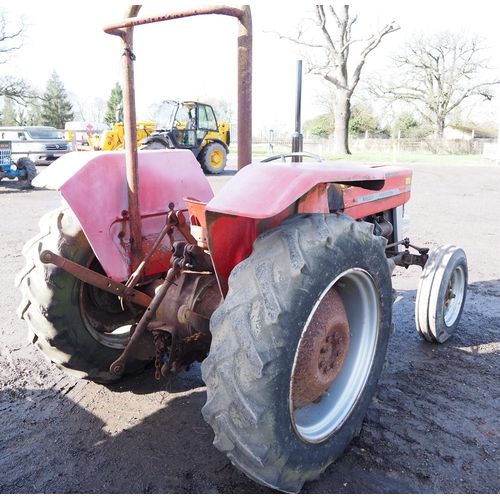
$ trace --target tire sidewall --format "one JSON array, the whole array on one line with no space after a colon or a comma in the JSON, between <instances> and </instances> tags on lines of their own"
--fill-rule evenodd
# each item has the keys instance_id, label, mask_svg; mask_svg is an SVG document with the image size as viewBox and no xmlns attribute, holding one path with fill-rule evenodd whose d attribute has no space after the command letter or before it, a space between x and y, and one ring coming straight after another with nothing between
<instances>
[{"instance_id":1,"label":"tire sidewall","mask_svg":"<svg viewBox=\"0 0 500 500\"><path fill-rule=\"evenodd\" d=\"M41 233L25 244L23 251L28 264L18 278L18 286L23 294L22 309L22 318L26 320L30 328L30 339L47 358L62 370L80 378L86 378L101 382L111 382L120 378L109 373L109 367L124 351L106 346L94 338L82 316L81 298L85 284L74 276L63 269L51 264L45 264L40 261L40 254L47 249L69 260L88 268L95 257L92 249L86 238L76 217L68 207L62 207L46 214L40 221ZM132 360L126 371L134 371L144 366L145 362ZM120 316L116 321L124 319Z\"/></svg>"},{"instance_id":2,"label":"tire sidewall","mask_svg":"<svg viewBox=\"0 0 500 500\"><path fill-rule=\"evenodd\" d=\"M465 302L466 296L468 277L467 259L464 250L453 245L441 245L432 250L420 278L415 305L415 318L416 328L420 335L429 342L443 343L453 335L459 323ZM457 267L461 267L465 281L461 306L452 325L446 325L444 318L445 295L447 290L447 286L454 271Z\"/></svg>"},{"instance_id":3,"label":"tire sidewall","mask_svg":"<svg viewBox=\"0 0 500 500\"><path fill-rule=\"evenodd\" d=\"M289 404L292 369L297 349L309 314L301 314L301 311L311 311L318 298L337 276L353 268L358 268L368 272L380 293L380 308L391 308L392 296L383 290L392 291L390 284L390 276L388 270L377 268L367 254L351 247L349 264L342 263L342 253L341 246L327 249L328 258L319 255L315 257L317 268L311 275L303 275L304 279L292 303L291 310L296 312L289 316L282 328L288 330L289 344L278 354L280 371L276 375L276 394L274 411L276 422L276 433L281 436L277 441L285 443L293 448L289 457L290 467L299 466L303 468L309 464L315 469L323 463L328 464L341 454L358 430L374 394L385 359L392 319L392 314L380 314L379 332L371 369L357 404L347 417L343 425L321 443L313 444L303 441L298 435L292 424ZM313 278L321 276L319 280Z\"/></svg>"},{"instance_id":4,"label":"tire sidewall","mask_svg":"<svg viewBox=\"0 0 500 500\"><path fill-rule=\"evenodd\" d=\"M391 276L385 253L386 240L373 235L373 225L356 221L343 214L300 214L288 218L278 227L265 232L255 240L253 254L232 271L229 281L229 292L223 304L212 316L211 327L213 338L210 353L202 366L202 374L207 387L207 403L203 409L204 418L213 427L216 437L214 444L228 455L232 462L254 480L285 492L298 492L304 482L315 478L342 453L360 429L363 418L374 394L383 365L392 324L392 295ZM365 377L358 389L357 398L342 422L319 443L306 442L295 429L291 413L291 377L297 350L305 327L323 293L344 273L351 270L369 275L379 299L379 324L370 367L359 376Z\"/></svg>"},{"instance_id":5,"label":"tire sidewall","mask_svg":"<svg viewBox=\"0 0 500 500\"><path fill-rule=\"evenodd\" d=\"M465 302L467 285L467 264L464 252L460 249L452 246L452 251L441 256L438 271L434 278L429 301L429 308L430 328L434 338L441 343L445 341L453 335L459 323ZM460 267L461 268L465 281L464 291L460 307L457 313L455 320L451 325L447 325L444 318L445 314L445 298L447 291L447 286L455 270ZM444 264L442 272L440 270Z\"/></svg>"},{"instance_id":6,"label":"tire sidewall","mask_svg":"<svg viewBox=\"0 0 500 500\"><path fill-rule=\"evenodd\" d=\"M25 169L26 171L26 176L19 179L23 189L33 189L34 187L32 184L33 179L36 177L37 173L36 165L29 157L23 157L18 160L17 164L18 168Z\"/></svg>"},{"instance_id":7,"label":"tire sidewall","mask_svg":"<svg viewBox=\"0 0 500 500\"><path fill-rule=\"evenodd\" d=\"M210 174L218 174L222 172L225 168L227 161L227 153L225 149L222 145L217 142L208 142L202 150L200 154L200 163L204 171ZM211 155L215 150L219 150L223 156L223 161L221 166L217 168L212 165L211 160Z\"/></svg>"}]
</instances>

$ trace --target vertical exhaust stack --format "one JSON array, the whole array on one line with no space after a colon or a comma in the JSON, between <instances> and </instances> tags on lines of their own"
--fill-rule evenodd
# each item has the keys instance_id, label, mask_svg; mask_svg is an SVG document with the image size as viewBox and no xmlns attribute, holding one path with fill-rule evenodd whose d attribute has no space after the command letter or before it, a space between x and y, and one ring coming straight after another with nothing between
<instances>
[{"instance_id":1,"label":"vertical exhaust stack","mask_svg":"<svg viewBox=\"0 0 500 500\"><path fill-rule=\"evenodd\" d=\"M302 82L302 61L298 59L297 64L297 90L296 103L295 126L295 131L292 138L292 153L303 152L303 136L301 132L301 104ZM296 156L292 158L292 162L302 162L302 156Z\"/></svg>"}]
</instances>

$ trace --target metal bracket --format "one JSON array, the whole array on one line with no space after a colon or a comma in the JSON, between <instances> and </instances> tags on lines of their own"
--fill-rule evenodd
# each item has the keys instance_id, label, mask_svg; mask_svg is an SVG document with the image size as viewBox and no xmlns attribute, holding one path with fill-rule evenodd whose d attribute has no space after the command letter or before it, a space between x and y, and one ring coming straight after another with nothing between
<instances>
[{"instance_id":1,"label":"metal bracket","mask_svg":"<svg viewBox=\"0 0 500 500\"><path fill-rule=\"evenodd\" d=\"M150 304L152 300L150 296L130 287L118 282L67 259L55 254L49 250L45 250L40 255L41 262L45 264L52 264L57 266L79 279L100 289L115 295L122 297L127 301L132 302L147 308Z\"/></svg>"}]
</instances>

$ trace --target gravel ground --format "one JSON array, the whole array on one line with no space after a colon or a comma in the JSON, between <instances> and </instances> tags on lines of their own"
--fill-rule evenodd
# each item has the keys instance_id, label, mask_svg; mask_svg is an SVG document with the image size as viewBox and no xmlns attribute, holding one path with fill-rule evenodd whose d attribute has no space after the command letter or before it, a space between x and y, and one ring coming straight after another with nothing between
<instances>
[{"instance_id":1,"label":"gravel ground","mask_svg":"<svg viewBox=\"0 0 500 500\"><path fill-rule=\"evenodd\" d=\"M341 457L318 480L305 485L301 493L500 493L500 376L500 272L495 255L500 243L500 230L497 222L500 197L500 166L471 166L411 165L414 172L412 197L406 208L411 216L411 243L428 247L450 242L465 249L469 265L468 298L457 334L443 345L426 343L416 332L414 324L414 305L420 269L396 269L393 284L399 295L394 307L395 331L390 340L387 365L381 377L377 393L367 413L359 437L355 438ZM0 315L0 493L277 493L251 481L212 445L213 433L200 414L206 397L198 366L172 380L155 381L152 367L108 387L75 379L52 367L27 339L27 325L15 315L21 296L14 286L14 278L24 265L22 245L38 232L38 218L61 203L57 192L40 189L21 191L15 181L0 182L1 231L0 254L5 266L0 281L3 294ZM216 190L231 176L211 177Z\"/></svg>"}]
</instances>

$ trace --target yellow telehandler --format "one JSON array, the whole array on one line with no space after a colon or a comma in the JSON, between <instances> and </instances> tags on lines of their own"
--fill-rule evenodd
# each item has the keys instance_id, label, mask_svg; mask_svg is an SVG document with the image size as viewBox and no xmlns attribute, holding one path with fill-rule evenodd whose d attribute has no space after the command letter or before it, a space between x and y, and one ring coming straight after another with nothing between
<instances>
[{"instance_id":1,"label":"yellow telehandler","mask_svg":"<svg viewBox=\"0 0 500 500\"><path fill-rule=\"evenodd\" d=\"M111 130L105 131L99 134L93 134L88 137L89 149L98 150L103 150L112 151L122 149L124 148L124 125L122 121L118 123L114 124ZM142 146L140 141L149 136L155 129L155 122L137 122L137 135L138 147Z\"/></svg>"},{"instance_id":2,"label":"yellow telehandler","mask_svg":"<svg viewBox=\"0 0 500 500\"><path fill-rule=\"evenodd\" d=\"M196 101L187 101L183 102L168 100L162 103L157 114L157 122L137 122L137 137L138 147L142 149L187 149L191 150L205 172L211 174L220 174L226 166L230 140L230 124L226 122L218 122L212 106ZM124 149L124 123L116 123L111 130L102 135L95 135L89 138L89 145L95 150L111 150Z\"/></svg>"},{"instance_id":3,"label":"yellow telehandler","mask_svg":"<svg viewBox=\"0 0 500 500\"><path fill-rule=\"evenodd\" d=\"M141 149L187 149L191 150L205 172L212 174L218 174L222 172L226 165L230 141L230 124L225 122L218 123L212 106L196 101L187 101L183 102L168 100L162 103L157 114L157 121L154 132L149 135L141 141Z\"/></svg>"}]
</instances>

